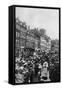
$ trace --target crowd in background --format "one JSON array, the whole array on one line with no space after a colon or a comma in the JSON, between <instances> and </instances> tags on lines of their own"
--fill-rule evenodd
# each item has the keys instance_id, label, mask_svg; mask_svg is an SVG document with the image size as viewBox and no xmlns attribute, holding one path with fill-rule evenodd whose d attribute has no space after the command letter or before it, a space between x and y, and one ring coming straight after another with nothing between
<instances>
[{"instance_id":1,"label":"crowd in background","mask_svg":"<svg viewBox=\"0 0 62 90\"><path fill-rule=\"evenodd\" d=\"M16 57L15 72L16 72L15 75L15 79L16 83L33 83L38 82L36 83L41 82L55 82L60 80L59 76L60 74L59 67L59 63L52 62L51 58L52 56L50 52L41 51L39 50L40 51L36 51L32 54L34 55L29 55L25 56L22 51L22 53L21 53L19 57ZM53 62L54 60L56 58L53 58Z\"/></svg>"}]
</instances>

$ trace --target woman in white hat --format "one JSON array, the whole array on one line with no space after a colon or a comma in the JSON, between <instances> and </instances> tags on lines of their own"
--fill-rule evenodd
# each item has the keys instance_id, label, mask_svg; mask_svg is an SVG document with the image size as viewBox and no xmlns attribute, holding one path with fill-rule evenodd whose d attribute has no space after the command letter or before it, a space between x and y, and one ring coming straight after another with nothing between
<instances>
[{"instance_id":1,"label":"woman in white hat","mask_svg":"<svg viewBox=\"0 0 62 90\"><path fill-rule=\"evenodd\" d=\"M41 72L41 81L47 82L50 81L49 76L48 66L48 62L45 61L43 64L43 66Z\"/></svg>"}]
</instances>

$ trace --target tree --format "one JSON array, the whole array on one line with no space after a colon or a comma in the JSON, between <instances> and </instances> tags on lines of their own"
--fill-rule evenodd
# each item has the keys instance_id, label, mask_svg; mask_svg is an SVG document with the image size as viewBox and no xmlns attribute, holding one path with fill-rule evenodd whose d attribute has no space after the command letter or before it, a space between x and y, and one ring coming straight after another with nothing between
<instances>
[{"instance_id":1,"label":"tree","mask_svg":"<svg viewBox=\"0 0 62 90\"><path fill-rule=\"evenodd\" d=\"M46 35L44 35L45 40L46 40L48 43L50 39L51 38Z\"/></svg>"},{"instance_id":2,"label":"tree","mask_svg":"<svg viewBox=\"0 0 62 90\"><path fill-rule=\"evenodd\" d=\"M36 36L40 36L40 34L38 28L35 28L32 30L33 32Z\"/></svg>"},{"instance_id":3,"label":"tree","mask_svg":"<svg viewBox=\"0 0 62 90\"><path fill-rule=\"evenodd\" d=\"M35 35L41 37L39 36L44 36L46 33L45 34L46 30L45 29L41 29L39 30L38 28L34 28L33 31Z\"/></svg>"}]
</instances>

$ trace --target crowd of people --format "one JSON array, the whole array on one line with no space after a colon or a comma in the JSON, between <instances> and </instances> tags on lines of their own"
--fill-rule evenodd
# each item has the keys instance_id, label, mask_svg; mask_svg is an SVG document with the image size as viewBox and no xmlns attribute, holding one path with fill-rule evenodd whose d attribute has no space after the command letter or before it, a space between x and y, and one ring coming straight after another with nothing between
<instances>
[{"instance_id":1,"label":"crowd of people","mask_svg":"<svg viewBox=\"0 0 62 90\"><path fill-rule=\"evenodd\" d=\"M39 52L41 51L36 51L32 54L34 55L28 55L26 56L21 53L19 57L16 57L15 72L15 82L18 83L33 83L38 82L36 83L41 82L52 82L60 80L59 79L59 69L58 71L59 67L58 69L54 66L56 65L50 61L49 53L48 53L44 51Z\"/></svg>"}]
</instances>

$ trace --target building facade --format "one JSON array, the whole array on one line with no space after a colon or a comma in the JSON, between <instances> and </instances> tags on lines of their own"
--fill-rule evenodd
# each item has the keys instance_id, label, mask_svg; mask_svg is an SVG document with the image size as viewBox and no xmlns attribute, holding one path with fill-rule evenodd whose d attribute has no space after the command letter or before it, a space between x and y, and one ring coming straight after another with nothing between
<instances>
[{"instance_id":1,"label":"building facade","mask_svg":"<svg viewBox=\"0 0 62 90\"><path fill-rule=\"evenodd\" d=\"M18 22L20 21L16 19L16 55L19 56L22 50L27 48L28 49L32 50L30 52L33 50L40 49L41 50L45 50L46 52L50 52L49 51L51 48L51 39L44 36L38 36L34 33L34 29L32 29L28 28L26 24L23 22ZM47 38L47 39L46 40L46 38ZM29 51L28 52L29 54Z\"/></svg>"},{"instance_id":2,"label":"building facade","mask_svg":"<svg viewBox=\"0 0 62 90\"><path fill-rule=\"evenodd\" d=\"M48 42L45 38L46 37L42 37L41 35L40 40L40 49L45 51L48 52L49 52L50 49L51 51L51 40L52 39L48 38Z\"/></svg>"},{"instance_id":3,"label":"building facade","mask_svg":"<svg viewBox=\"0 0 62 90\"><path fill-rule=\"evenodd\" d=\"M19 22L16 18L16 55L19 56L23 48L26 49L24 48L28 48L32 50L36 50L35 49L40 47L40 37L38 37L34 34L33 30L29 29L29 31L27 27L24 23L23 25L23 22Z\"/></svg>"}]
</instances>

